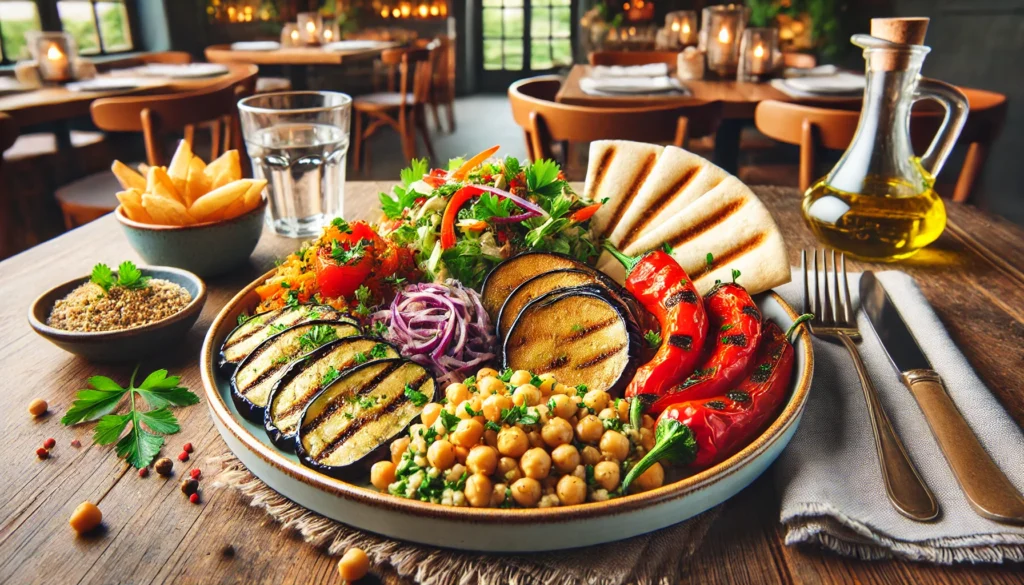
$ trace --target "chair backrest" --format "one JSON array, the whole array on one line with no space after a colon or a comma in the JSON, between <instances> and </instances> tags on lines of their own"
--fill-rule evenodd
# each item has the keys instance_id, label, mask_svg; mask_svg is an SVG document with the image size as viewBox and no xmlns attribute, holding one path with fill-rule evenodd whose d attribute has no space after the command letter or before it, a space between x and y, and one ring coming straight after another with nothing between
<instances>
[{"instance_id":1,"label":"chair backrest","mask_svg":"<svg viewBox=\"0 0 1024 585\"><path fill-rule=\"evenodd\" d=\"M401 95L401 107L403 112L407 106L429 102L432 81L433 61L435 60L436 44L432 42L423 48L403 49L390 49L382 52L380 60L386 66L398 66L400 83L398 90ZM412 93L412 102L408 101L408 95Z\"/></svg>"},{"instance_id":2,"label":"chair backrest","mask_svg":"<svg viewBox=\"0 0 1024 585\"><path fill-rule=\"evenodd\" d=\"M240 148L241 144L238 119L237 101L254 93L257 70L256 66L247 66L242 74L232 74L230 78L203 89L186 93L105 98L97 100L90 106L92 118L97 127L106 131L142 132L144 136L148 165L164 165L168 162L164 147L164 140L167 135L180 133L191 139L196 125L211 123L212 147L211 157L217 157L225 148Z\"/></svg>"},{"instance_id":3,"label":"chair backrest","mask_svg":"<svg viewBox=\"0 0 1024 585\"><path fill-rule=\"evenodd\" d=\"M594 51L588 54L590 65L618 65L622 66L641 65L655 63L665 63L671 66L675 66L677 62L678 52L668 51Z\"/></svg>"},{"instance_id":4,"label":"chair backrest","mask_svg":"<svg viewBox=\"0 0 1024 585\"><path fill-rule=\"evenodd\" d=\"M816 178L815 171L817 152L822 148L844 150L848 147L855 133L860 117L859 111L811 106L770 100L759 103L755 112L755 123L759 131L776 140L800 146L800 160L799 183L802 190L807 189ZM1004 95L980 90L961 88L968 98L970 109L967 121L958 141L968 145L968 154L953 193L953 200L961 202L967 200L979 175L988 149L997 136L1005 120L1007 103ZM912 113L910 128L911 141L916 151L921 152L928 146L942 121L942 110L923 101Z\"/></svg>"},{"instance_id":5,"label":"chair backrest","mask_svg":"<svg viewBox=\"0 0 1024 585\"><path fill-rule=\"evenodd\" d=\"M720 115L720 105L716 103L704 103L681 107L677 105L636 108L598 108L563 104L553 101L562 80L556 76L543 76L517 81L508 90L514 119L524 129L529 156L534 160L553 157L551 145L553 141L587 142L605 139L618 139L673 144L683 147L689 138L709 135L716 129Z\"/></svg>"},{"instance_id":6,"label":"chair backrest","mask_svg":"<svg viewBox=\"0 0 1024 585\"><path fill-rule=\"evenodd\" d=\"M164 52L144 53L137 54L126 57L113 59L96 64L99 71L107 71L113 69L132 67L153 63L166 64L188 64L192 62L192 58L191 54L181 51L162 51Z\"/></svg>"},{"instance_id":7,"label":"chair backrest","mask_svg":"<svg viewBox=\"0 0 1024 585\"><path fill-rule=\"evenodd\" d=\"M783 52L782 57L783 67L802 68L814 68L817 64L817 59L813 54L793 52Z\"/></svg>"},{"instance_id":8,"label":"chair backrest","mask_svg":"<svg viewBox=\"0 0 1024 585\"><path fill-rule=\"evenodd\" d=\"M19 133L19 129L18 125L12 117L0 111L0 164L2 164L2 153L12 146L17 139Z\"/></svg>"}]
</instances>

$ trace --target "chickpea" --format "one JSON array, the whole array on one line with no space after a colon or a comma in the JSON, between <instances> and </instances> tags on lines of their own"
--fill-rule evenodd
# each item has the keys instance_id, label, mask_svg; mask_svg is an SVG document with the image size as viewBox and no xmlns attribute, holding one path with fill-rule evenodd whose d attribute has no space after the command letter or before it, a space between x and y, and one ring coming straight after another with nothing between
<instances>
[{"instance_id":1,"label":"chickpea","mask_svg":"<svg viewBox=\"0 0 1024 585\"><path fill-rule=\"evenodd\" d=\"M603 488L609 491L613 490L618 486L620 479L620 465L612 461L604 461L597 463L594 467L594 480Z\"/></svg>"},{"instance_id":2,"label":"chickpea","mask_svg":"<svg viewBox=\"0 0 1024 585\"><path fill-rule=\"evenodd\" d=\"M498 455L496 449L492 447L484 445L476 445L470 450L466 461L466 465L472 474L478 474L493 475L496 469L498 462Z\"/></svg>"},{"instance_id":3,"label":"chickpea","mask_svg":"<svg viewBox=\"0 0 1024 585\"><path fill-rule=\"evenodd\" d=\"M498 462L497 471L501 479L503 479L508 483L512 483L524 476L519 468L518 461L510 457L502 457Z\"/></svg>"},{"instance_id":4,"label":"chickpea","mask_svg":"<svg viewBox=\"0 0 1024 585\"><path fill-rule=\"evenodd\" d=\"M45 400L41 399L34 399L30 404L28 408L29 413L34 417L39 417L46 413L48 409L48 404Z\"/></svg>"},{"instance_id":5,"label":"chickpea","mask_svg":"<svg viewBox=\"0 0 1024 585\"><path fill-rule=\"evenodd\" d=\"M507 484L503 483L496 483L493 487L490 503L490 507L498 507L505 502L506 494Z\"/></svg>"},{"instance_id":6,"label":"chickpea","mask_svg":"<svg viewBox=\"0 0 1024 585\"><path fill-rule=\"evenodd\" d=\"M523 430L517 427L503 428L498 434L498 450L503 455L511 457L520 457L526 452L529 447L529 443L527 435Z\"/></svg>"},{"instance_id":7,"label":"chickpea","mask_svg":"<svg viewBox=\"0 0 1024 585\"><path fill-rule=\"evenodd\" d=\"M498 373L494 368L485 368L479 369L476 375L478 382L483 379L489 377L497 377Z\"/></svg>"},{"instance_id":8,"label":"chickpea","mask_svg":"<svg viewBox=\"0 0 1024 585\"><path fill-rule=\"evenodd\" d=\"M396 465L390 461L377 461L371 468L370 473L371 484L380 491L386 491L389 485L395 481Z\"/></svg>"},{"instance_id":9,"label":"chickpea","mask_svg":"<svg viewBox=\"0 0 1024 585\"><path fill-rule=\"evenodd\" d=\"M442 407L439 403L429 403L424 406L420 416L422 423L428 427L434 424L437 420L440 414Z\"/></svg>"},{"instance_id":10,"label":"chickpea","mask_svg":"<svg viewBox=\"0 0 1024 585\"><path fill-rule=\"evenodd\" d=\"M544 448L545 446L542 436L540 432L536 430L528 431L528 438L531 448Z\"/></svg>"},{"instance_id":11,"label":"chickpea","mask_svg":"<svg viewBox=\"0 0 1024 585\"><path fill-rule=\"evenodd\" d=\"M455 453L456 461L460 464L465 465L467 461L469 452L470 451L467 447L457 446L455 448Z\"/></svg>"},{"instance_id":12,"label":"chickpea","mask_svg":"<svg viewBox=\"0 0 1024 585\"><path fill-rule=\"evenodd\" d=\"M581 459L585 465L595 465L603 459L599 450L593 446L587 445L581 451Z\"/></svg>"},{"instance_id":13,"label":"chickpea","mask_svg":"<svg viewBox=\"0 0 1024 585\"><path fill-rule=\"evenodd\" d=\"M362 549L356 548L352 548L347 550L338 562L338 571L343 580L350 582L356 581L365 577L369 570L370 562L368 556Z\"/></svg>"},{"instance_id":14,"label":"chickpea","mask_svg":"<svg viewBox=\"0 0 1024 585\"><path fill-rule=\"evenodd\" d=\"M501 420L501 413L503 409L510 409L513 405L512 400L506 396L499 394L493 394L485 399L482 404L482 410L487 421L498 422Z\"/></svg>"},{"instance_id":15,"label":"chickpea","mask_svg":"<svg viewBox=\"0 0 1024 585\"><path fill-rule=\"evenodd\" d=\"M481 392L485 391L493 395L496 394L505 394L506 389L504 383L499 379L495 377L489 377L477 381L477 387Z\"/></svg>"},{"instance_id":16,"label":"chickpea","mask_svg":"<svg viewBox=\"0 0 1024 585\"><path fill-rule=\"evenodd\" d=\"M654 447L655 443L655 436L654 432L650 429L646 428L641 428L640 431L641 440L641 444L646 451L650 451Z\"/></svg>"},{"instance_id":17,"label":"chickpea","mask_svg":"<svg viewBox=\"0 0 1024 585\"><path fill-rule=\"evenodd\" d=\"M558 482L556 492L560 501L564 505L568 505L581 504L585 502L587 493L585 481L573 475L564 475Z\"/></svg>"},{"instance_id":18,"label":"chickpea","mask_svg":"<svg viewBox=\"0 0 1024 585\"><path fill-rule=\"evenodd\" d=\"M571 444L563 444L554 448L551 454L552 461L557 471L564 474L571 473L580 463L580 454L576 447Z\"/></svg>"},{"instance_id":19,"label":"chickpea","mask_svg":"<svg viewBox=\"0 0 1024 585\"><path fill-rule=\"evenodd\" d=\"M552 414L566 420L572 417L576 411L576 406L569 398L569 397L562 394L556 394L549 400L549 404L552 408Z\"/></svg>"},{"instance_id":20,"label":"chickpea","mask_svg":"<svg viewBox=\"0 0 1024 585\"><path fill-rule=\"evenodd\" d=\"M531 382L534 376L529 372L525 370L516 370L512 375L509 381L510 385L517 387Z\"/></svg>"},{"instance_id":21,"label":"chickpea","mask_svg":"<svg viewBox=\"0 0 1024 585\"><path fill-rule=\"evenodd\" d=\"M542 382L539 388L544 395L548 395L552 393L554 388L556 384L555 376L550 373L540 374L539 378Z\"/></svg>"},{"instance_id":22,"label":"chickpea","mask_svg":"<svg viewBox=\"0 0 1024 585\"><path fill-rule=\"evenodd\" d=\"M602 410L598 413L597 417L603 421L609 419L618 419L618 414L614 409L609 407Z\"/></svg>"},{"instance_id":23,"label":"chickpea","mask_svg":"<svg viewBox=\"0 0 1024 585\"><path fill-rule=\"evenodd\" d=\"M566 395L575 395L575 388L566 385L561 383L556 383L553 389L553 393L557 394Z\"/></svg>"},{"instance_id":24,"label":"chickpea","mask_svg":"<svg viewBox=\"0 0 1024 585\"><path fill-rule=\"evenodd\" d=\"M576 426L576 436L581 442L590 443L597 443L600 439L604 431L604 427L602 423L596 416L588 414L579 421Z\"/></svg>"},{"instance_id":25,"label":"chickpea","mask_svg":"<svg viewBox=\"0 0 1024 585\"><path fill-rule=\"evenodd\" d=\"M491 480L485 475L481 473L475 473L467 479L464 491L467 500L472 507L480 508L489 506L492 497L493 489Z\"/></svg>"},{"instance_id":26,"label":"chickpea","mask_svg":"<svg viewBox=\"0 0 1024 585\"><path fill-rule=\"evenodd\" d=\"M452 467L455 462L455 450L453 444L447 440L443 439L438 439L429 446L427 453L427 459L431 466L443 471Z\"/></svg>"},{"instance_id":27,"label":"chickpea","mask_svg":"<svg viewBox=\"0 0 1024 585\"><path fill-rule=\"evenodd\" d=\"M640 492L654 489L662 486L664 482L664 470L660 463L656 462L639 476L633 480L630 491Z\"/></svg>"},{"instance_id":28,"label":"chickpea","mask_svg":"<svg viewBox=\"0 0 1024 585\"><path fill-rule=\"evenodd\" d=\"M521 506L526 507L535 507L540 499L541 495L541 484L535 479L525 477L515 481L511 486L512 494L513 499Z\"/></svg>"},{"instance_id":29,"label":"chickpea","mask_svg":"<svg viewBox=\"0 0 1024 585\"><path fill-rule=\"evenodd\" d=\"M492 430L485 427L484 438L484 443L488 446L492 447L496 449L497 445L497 431Z\"/></svg>"},{"instance_id":30,"label":"chickpea","mask_svg":"<svg viewBox=\"0 0 1024 585\"><path fill-rule=\"evenodd\" d=\"M591 390L586 393L583 399L583 402L587 407L599 412L607 407L610 401L610 395L606 392L602 390Z\"/></svg>"},{"instance_id":31,"label":"chickpea","mask_svg":"<svg viewBox=\"0 0 1024 585\"><path fill-rule=\"evenodd\" d=\"M471 418L459 422L451 436L451 440L455 445L469 449L478 444L485 428L479 421Z\"/></svg>"},{"instance_id":32,"label":"chickpea","mask_svg":"<svg viewBox=\"0 0 1024 585\"><path fill-rule=\"evenodd\" d=\"M629 422L629 402L626 400L618 400L613 402L613 407L617 412L620 421L624 422Z\"/></svg>"},{"instance_id":33,"label":"chickpea","mask_svg":"<svg viewBox=\"0 0 1024 585\"><path fill-rule=\"evenodd\" d=\"M446 387L445 393L448 403L455 404L459 404L468 399L470 395L468 387L462 383L453 383Z\"/></svg>"},{"instance_id":34,"label":"chickpea","mask_svg":"<svg viewBox=\"0 0 1024 585\"><path fill-rule=\"evenodd\" d=\"M519 386L513 391L512 399L516 406L520 406L524 404L527 406L535 406L539 404L542 398L540 389L533 385L528 383Z\"/></svg>"},{"instance_id":35,"label":"chickpea","mask_svg":"<svg viewBox=\"0 0 1024 585\"><path fill-rule=\"evenodd\" d=\"M548 446L553 448L571 442L573 438L573 428L564 418L552 418L541 428L541 435L544 441Z\"/></svg>"},{"instance_id":36,"label":"chickpea","mask_svg":"<svg viewBox=\"0 0 1024 585\"><path fill-rule=\"evenodd\" d=\"M72 528L76 533L81 534L89 532L99 526L102 520L102 512L96 505L87 501L82 503L75 509L70 518L69 523Z\"/></svg>"},{"instance_id":37,"label":"chickpea","mask_svg":"<svg viewBox=\"0 0 1024 585\"><path fill-rule=\"evenodd\" d=\"M654 430L655 425L655 421L650 415L644 414L642 417L642 428L646 428Z\"/></svg>"},{"instance_id":38,"label":"chickpea","mask_svg":"<svg viewBox=\"0 0 1024 585\"><path fill-rule=\"evenodd\" d=\"M602 435L599 446L603 456L611 460L622 462L628 457L630 446L629 440L620 432L613 430L608 430Z\"/></svg>"},{"instance_id":39,"label":"chickpea","mask_svg":"<svg viewBox=\"0 0 1024 585\"><path fill-rule=\"evenodd\" d=\"M472 418L476 418L480 415L474 413L480 413L482 410L483 399L478 396L473 396L459 404L456 410L456 415L459 419L464 420ZM471 410L474 414L470 414Z\"/></svg>"},{"instance_id":40,"label":"chickpea","mask_svg":"<svg viewBox=\"0 0 1024 585\"><path fill-rule=\"evenodd\" d=\"M411 441L411 437L405 436L392 442L390 446L391 458L393 464L397 465L401 460L402 456L408 448Z\"/></svg>"},{"instance_id":41,"label":"chickpea","mask_svg":"<svg viewBox=\"0 0 1024 585\"><path fill-rule=\"evenodd\" d=\"M520 466L524 475L528 478L539 480L545 478L549 475L552 461L550 455L542 448L534 448L527 451L522 457L520 461Z\"/></svg>"}]
</instances>

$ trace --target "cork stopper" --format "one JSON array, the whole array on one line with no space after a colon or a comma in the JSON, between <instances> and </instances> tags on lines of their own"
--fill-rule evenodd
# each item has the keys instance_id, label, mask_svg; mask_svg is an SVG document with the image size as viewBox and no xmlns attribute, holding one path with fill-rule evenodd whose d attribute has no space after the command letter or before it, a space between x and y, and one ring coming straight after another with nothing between
<instances>
[{"instance_id":1,"label":"cork stopper","mask_svg":"<svg viewBox=\"0 0 1024 585\"><path fill-rule=\"evenodd\" d=\"M923 45L929 21L928 17L909 17L905 18L872 18L870 32L871 36L891 42L900 44Z\"/></svg>"}]
</instances>

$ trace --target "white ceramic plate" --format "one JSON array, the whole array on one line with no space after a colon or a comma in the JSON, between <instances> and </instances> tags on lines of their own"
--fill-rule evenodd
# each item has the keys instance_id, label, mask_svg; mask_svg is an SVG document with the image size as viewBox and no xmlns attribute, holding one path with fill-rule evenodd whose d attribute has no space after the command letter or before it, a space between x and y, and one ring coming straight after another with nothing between
<instances>
[{"instance_id":1,"label":"white ceramic plate","mask_svg":"<svg viewBox=\"0 0 1024 585\"><path fill-rule=\"evenodd\" d=\"M207 400L214 422L231 451L258 477L287 498L311 510L354 527L398 539L441 547L494 552L517 552L559 550L621 540L679 523L728 499L755 480L776 459L795 433L806 403L813 369L813 355L808 336L803 332L797 338L792 393L782 412L764 433L731 458L714 467L652 491L597 503L542 509L488 509L456 508L395 497L323 475L301 465L293 454L284 453L273 447L263 428L244 419L234 407L227 378L216 373L215 360L224 339L235 326L239 313L252 311L259 302L254 289L272 274L272 270L243 290L222 309L209 330L202 349L200 366ZM775 293L758 294L756 301L763 314L786 329L798 315Z\"/></svg>"},{"instance_id":2,"label":"white ceramic plate","mask_svg":"<svg viewBox=\"0 0 1024 585\"><path fill-rule=\"evenodd\" d=\"M393 46L395 43L385 41L365 40L346 40L344 41L338 41L324 45L323 49L330 52L339 51L353 51L358 50L381 49Z\"/></svg>"},{"instance_id":3,"label":"white ceramic plate","mask_svg":"<svg viewBox=\"0 0 1024 585\"><path fill-rule=\"evenodd\" d=\"M830 76L811 76L786 79L784 83L793 89L803 92L819 94L844 94L862 92L865 86L865 76L841 72Z\"/></svg>"},{"instance_id":4,"label":"white ceramic plate","mask_svg":"<svg viewBox=\"0 0 1024 585\"><path fill-rule=\"evenodd\" d=\"M65 85L67 90L79 92L128 90L158 85L162 82L156 79L141 77L117 76L105 76L82 81L72 82Z\"/></svg>"},{"instance_id":5,"label":"white ceramic plate","mask_svg":"<svg viewBox=\"0 0 1024 585\"><path fill-rule=\"evenodd\" d=\"M276 41L247 41L232 43L230 46L232 50L247 51L273 51L281 48L281 44Z\"/></svg>"},{"instance_id":6,"label":"white ceramic plate","mask_svg":"<svg viewBox=\"0 0 1024 585\"><path fill-rule=\"evenodd\" d=\"M144 68L147 75L159 77L178 78L188 79L189 78L200 78L216 76L226 74L229 70L225 65L214 63L165 64L147 64Z\"/></svg>"}]
</instances>

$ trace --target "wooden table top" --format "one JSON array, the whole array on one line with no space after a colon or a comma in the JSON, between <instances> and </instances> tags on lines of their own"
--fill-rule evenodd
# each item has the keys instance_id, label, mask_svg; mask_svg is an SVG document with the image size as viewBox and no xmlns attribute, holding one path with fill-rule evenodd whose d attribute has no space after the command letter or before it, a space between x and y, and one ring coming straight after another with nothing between
<instances>
[{"instance_id":1,"label":"wooden table top","mask_svg":"<svg viewBox=\"0 0 1024 585\"><path fill-rule=\"evenodd\" d=\"M214 45L205 49L205 55L208 61L218 63L254 64L259 65L339 65L348 60L378 56L383 50L398 45L391 44L373 48L327 51L320 47L283 47L279 49L268 51L234 50L230 45Z\"/></svg>"},{"instance_id":2,"label":"wooden table top","mask_svg":"<svg viewBox=\"0 0 1024 585\"><path fill-rule=\"evenodd\" d=\"M283 530L236 493L202 484L202 505L190 505L178 488L186 467L176 462L174 480L130 474L111 448L91 444L92 423L68 429L58 422L89 375L107 375L126 383L132 367L92 364L63 352L34 333L25 320L30 301L50 287L88 272L97 261L113 265L125 259L139 261L113 217L108 216L0 263L4 303L0 307L0 389L5 446L0 453L0 582L21 583L340 583L334 559ZM1020 350L1024 336L1024 229L965 206L949 204L950 226L938 241L909 261L894 265L877 265L875 269L899 268L914 276L963 352L1018 423L1024 422L1024 364ZM684 581L704 584L751 583L780 584L833 582L863 585L887 583L969 584L1020 583L1020 565L940 567L895 561L861 562L811 548L783 546L778 502L769 473L729 501L694 558ZM202 340L215 315L240 288L299 246L299 241L274 236L266 232L246 269L208 281L208 299L202 314L183 344L143 363L142 372L162 367L182 376L182 384L203 395L197 362ZM174 409L183 431L169 437L164 452L172 458L186 441L196 448L188 468L201 468L208 479L215 472L208 458L228 452L204 404ZM780 222L795 266L801 248L816 245L799 216L799 195L794 189L755 188ZM378 192L391 188L387 183L355 182L347 185L346 200L351 219L371 219ZM67 524L72 511L83 500L100 501L105 528L93 536L76 538ZM25 410L35 397L49 400L50 415L34 421ZM58 441L51 458L40 462L34 452L48 436ZM233 558L220 554L228 543L236 549ZM68 445L74 437L82 441L80 449ZM398 582L394 575L384 575L387 582Z\"/></svg>"},{"instance_id":3,"label":"wooden table top","mask_svg":"<svg viewBox=\"0 0 1024 585\"><path fill-rule=\"evenodd\" d=\"M797 99L777 90L768 83L750 83L727 80L697 80L681 82L690 90L690 96L676 93L631 95L600 96L584 93L579 82L590 73L591 65L574 65L571 69L555 99L562 104L596 107L632 107L676 104L682 106L718 101L724 103L724 116L736 118L752 118L756 105L762 101L771 100L812 104L844 104L859 103L860 97Z\"/></svg>"},{"instance_id":4,"label":"wooden table top","mask_svg":"<svg viewBox=\"0 0 1024 585\"><path fill-rule=\"evenodd\" d=\"M71 91L62 86L50 86L30 91L0 96L0 110L12 116L21 127L63 120L89 115L89 108L92 102L100 98L147 93L172 93L193 91L224 82L230 78L247 75L252 72L252 65L229 64L227 73L221 75L199 78L181 78L149 77L152 83L142 87L132 89L103 91ZM112 77L107 73L100 73L97 77Z\"/></svg>"}]
</instances>

